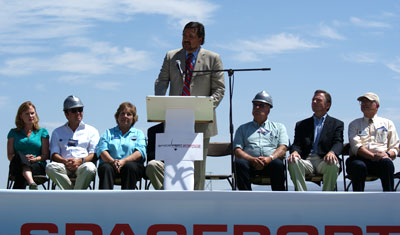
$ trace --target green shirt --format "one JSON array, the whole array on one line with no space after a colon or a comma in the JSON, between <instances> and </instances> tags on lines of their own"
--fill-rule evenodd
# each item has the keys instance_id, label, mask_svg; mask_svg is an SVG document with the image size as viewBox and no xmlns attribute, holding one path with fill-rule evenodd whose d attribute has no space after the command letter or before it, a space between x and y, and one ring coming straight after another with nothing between
<instances>
[{"instance_id":1,"label":"green shirt","mask_svg":"<svg viewBox=\"0 0 400 235\"><path fill-rule=\"evenodd\" d=\"M24 131L24 130L17 131L17 129L11 129L8 134L7 138L14 138L14 150L15 152L19 152L25 155L30 154L34 155L35 156L41 156L42 152L42 144L41 139L44 138L49 138L49 136L48 132L45 128L41 128L41 129L33 131L30 136L29 139ZM47 163L43 162L39 162L40 164L44 165Z\"/></svg>"}]
</instances>

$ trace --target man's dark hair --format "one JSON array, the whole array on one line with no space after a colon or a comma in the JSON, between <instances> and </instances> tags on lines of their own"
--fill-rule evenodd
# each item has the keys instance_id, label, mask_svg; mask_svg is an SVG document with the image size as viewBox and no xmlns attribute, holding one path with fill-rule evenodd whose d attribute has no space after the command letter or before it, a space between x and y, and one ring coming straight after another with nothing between
<instances>
[{"instance_id":1,"label":"man's dark hair","mask_svg":"<svg viewBox=\"0 0 400 235\"><path fill-rule=\"evenodd\" d=\"M205 32L204 25L202 23L198 22L190 22L185 25L184 30L188 28L192 28L197 29L197 36L200 38L202 38L202 42L201 45L203 45L205 40Z\"/></svg>"},{"instance_id":2,"label":"man's dark hair","mask_svg":"<svg viewBox=\"0 0 400 235\"><path fill-rule=\"evenodd\" d=\"M323 90L317 90L314 92L314 96L317 94L321 93L324 94L325 98L325 103L327 104L328 102L331 106L332 102L331 96L327 91ZM329 112L330 107L328 110Z\"/></svg>"}]
</instances>

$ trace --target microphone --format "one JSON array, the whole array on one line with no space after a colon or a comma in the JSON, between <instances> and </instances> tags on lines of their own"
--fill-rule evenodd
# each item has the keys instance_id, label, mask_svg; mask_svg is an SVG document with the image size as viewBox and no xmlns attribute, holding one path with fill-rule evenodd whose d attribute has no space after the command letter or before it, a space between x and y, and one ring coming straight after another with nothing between
<instances>
[{"instance_id":1,"label":"microphone","mask_svg":"<svg viewBox=\"0 0 400 235\"><path fill-rule=\"evenodd\" d=\"M181 66L181 61L180 60L176 60L176 65L182 77L183 73L184 74L182 69Z\"/></svg>"}]
</instances>

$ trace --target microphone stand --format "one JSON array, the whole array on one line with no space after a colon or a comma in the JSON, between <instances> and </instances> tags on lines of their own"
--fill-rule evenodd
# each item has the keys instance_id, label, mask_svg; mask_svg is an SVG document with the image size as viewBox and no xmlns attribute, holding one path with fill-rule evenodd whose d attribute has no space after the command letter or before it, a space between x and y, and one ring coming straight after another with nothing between
<instances>
[{"instance_id":1,"label":"microphone stand","mask_svg":"<svg viewBox=\"0 0 400 235\"><path fill-rule=\"evenodd\" d=\"M230 134L231 152L232 182L232 190L236 190L237 186L235 160L235 156L233 150L233 135L234 131L232 113L232 107L233 87L232 82L234 79L234 73L236 72L251 71L269 71L272 69L270 68L256 68L252 69L230 69L216 70L212 70L192 71L192 73L198 72L196 73L205 73L226 72L228 73L229 81L229 105L230 103L229 110L229 128Z\"/></svg>"}]
</instances>

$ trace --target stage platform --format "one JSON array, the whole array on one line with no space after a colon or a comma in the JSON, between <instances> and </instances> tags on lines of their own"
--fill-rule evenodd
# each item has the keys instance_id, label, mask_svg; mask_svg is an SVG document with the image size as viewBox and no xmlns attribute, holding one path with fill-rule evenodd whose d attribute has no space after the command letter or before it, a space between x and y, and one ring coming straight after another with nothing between
<instances>
[{"instance_id":1,"label":"stage platform","mask_svg":"<svg viewBox=\"0 0 400 235\"><path fill-rule=\"evenodd\" d=\"M398 215L400 208L400 193L396 192L391 193L371 192L358 193L348 192L250 192L228 191L123 191L119 190L111 191L58 191L0 190L1 234L134 234L138 235L149 234L203 234L207 235L216 234L288 234L297 232L303 234L383 234L400 233L400 222Z\"/></svg>"}]
</instances>

